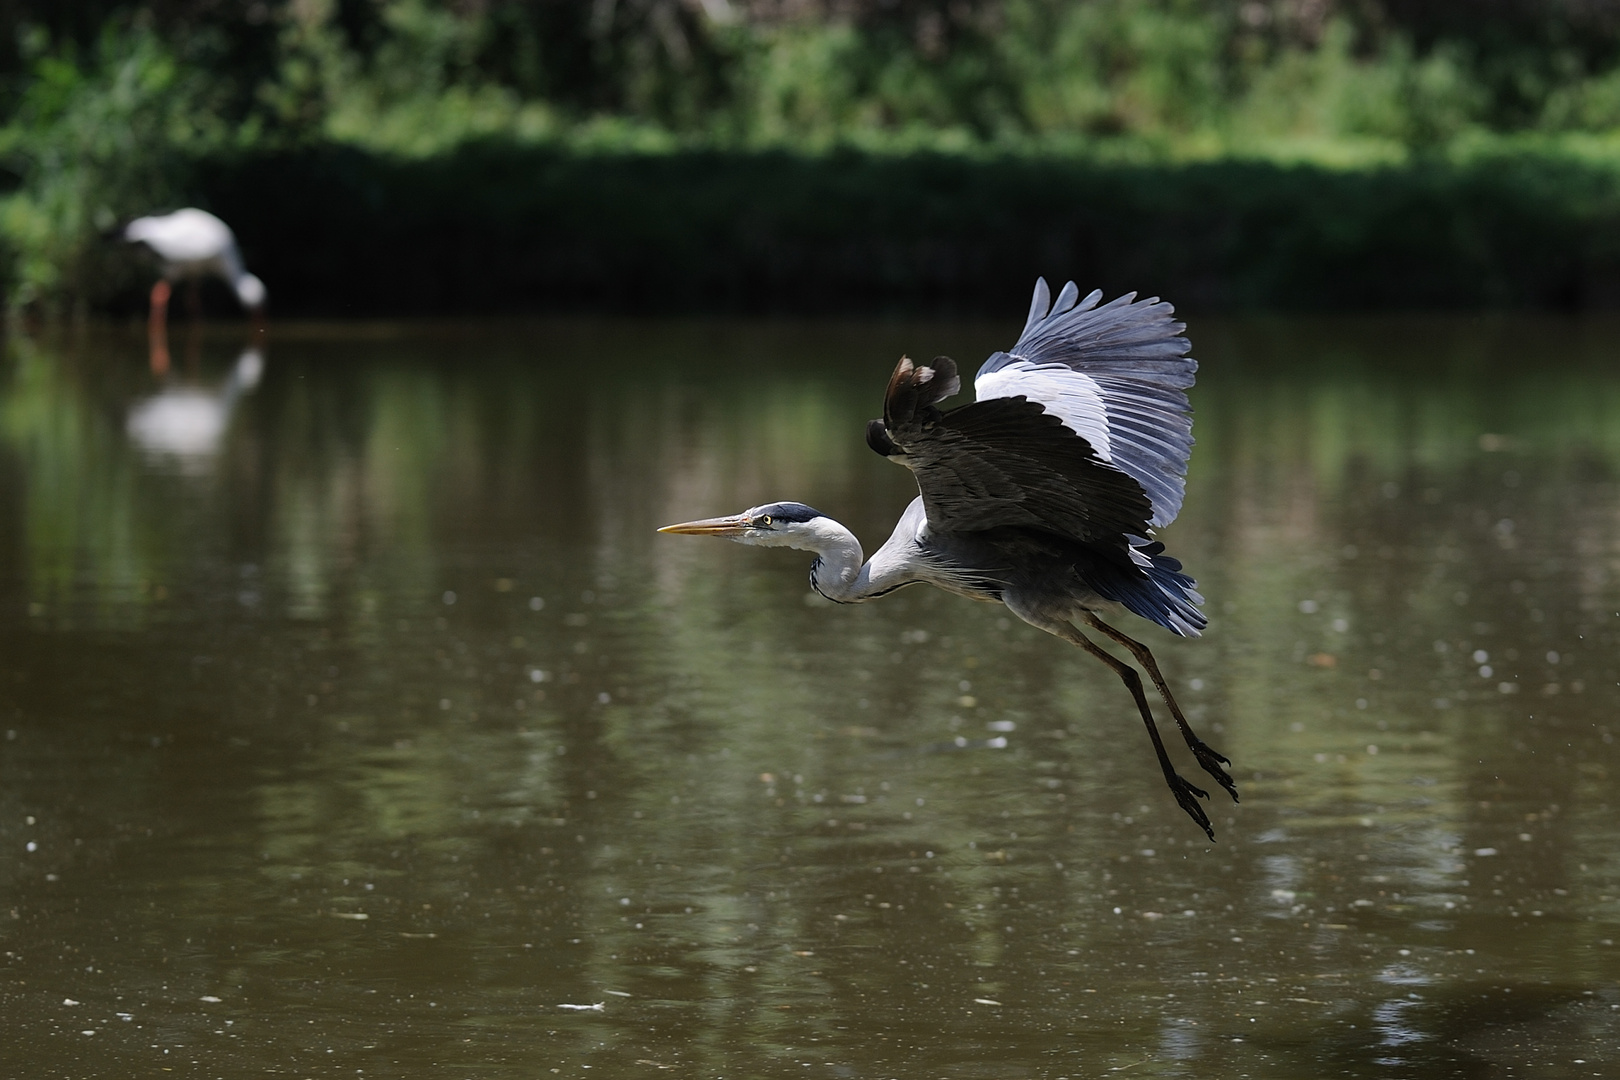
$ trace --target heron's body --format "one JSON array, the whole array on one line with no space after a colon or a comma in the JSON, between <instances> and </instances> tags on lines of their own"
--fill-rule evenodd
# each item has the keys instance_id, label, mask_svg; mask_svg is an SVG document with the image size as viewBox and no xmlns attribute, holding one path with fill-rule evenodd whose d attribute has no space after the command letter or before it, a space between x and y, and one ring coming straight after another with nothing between
<instances>
[{"instance_id":1,"label":"heron's body","mask_svg":"<svg viewBox=\"0 0 1620 1080\"><path fill-rule=\"evenodd\" d=\"M843 527L819 530L827 540L811 570L811 586L825 598L841 603L862 603L910 584L927 584L972 600L1007 603L1028 610L1050 611L1072 619L1082 610L1115 612L1132 607L1118 598L1126 593L1149 610L1137 612L1164 624L1168 617L1154 611L1154 591L1163 581L1170 589L1161 593L1160 603L1186 599L1193 583L1157 553L1144 581L1134 566L1127 571L1083 545L1052 534L1011 525L978 531L954 531L931 528L921 496L909 504L888 540L866 561L858 540Z\"/></svg>"},{"instance_id":2,"label":"heron's body","mask_svg":"<svg viewBox=\"0 0 1620 1080\"><path fill-rule=\"evenodd\" d=\"M788 546L816 553L810 581L818 593L839 603L861 603L912 583L926 583L971 599L1003 603L1021 619L1083 648L1116 671L1133 695L1177 802L1214 838L1207 816L1193 796L1208 797L1177 774L1164 750L1137 671L1094 643L1074 625L1082 622L1127 648L1156 685L1199 764L1236 799L1236 790L1220 756L1194 735L1148 648L1101 621L1100 614L1127 610L1184 637L1197 636L1206 624L1193 581L1151 535L1180 511L1192 421L1185 394L1197 368L1169 304L1127 296L1099 307L1100 291L1082 300L1071 282L1051 307L1045 281L1039 281L1026 328L1012 351L994 354L981 368L975 383L978 401L946 412L935 407L960 389L955 363L944 356L923 367L903 357L888 385L883 418L868 425L867 442L876 452L913 470L920 490L885 543L868 560L849 529L802 503L772 503L736 515L670 526L665 531L718 535L758 546Z\"/></svg>"}]
</instances>

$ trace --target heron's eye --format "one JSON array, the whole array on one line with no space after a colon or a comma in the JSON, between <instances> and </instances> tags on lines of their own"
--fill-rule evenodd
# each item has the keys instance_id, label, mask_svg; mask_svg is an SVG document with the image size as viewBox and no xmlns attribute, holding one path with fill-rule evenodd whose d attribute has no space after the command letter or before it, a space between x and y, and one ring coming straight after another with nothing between
<instances>
[{"instance_id":1,"label":"heron's eye","mask_svg":"<svg viewBox=\"0 0 1620 1080\"><path fill-rule=\"evenodd\" d=\"M760 526L769 527L772 525L772 518L768 515L762 515L757 521Z\"/></svg>"}]
</instances>

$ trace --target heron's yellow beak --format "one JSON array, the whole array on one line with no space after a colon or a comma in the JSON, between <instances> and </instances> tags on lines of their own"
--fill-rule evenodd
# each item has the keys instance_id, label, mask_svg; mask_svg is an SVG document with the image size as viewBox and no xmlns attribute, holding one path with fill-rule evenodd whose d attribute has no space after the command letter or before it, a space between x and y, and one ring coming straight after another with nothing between
<instances>
[{"instance_id":1,"label":"heron's yellow beak","mask_svg":"<svg viewBox=\"0 0 1620 1080\"><path fill-rule=\"evenodd\" d=\"M656 531L663 533L702 535L727 537L740 535L750 528L746 518L739 515L699 520L665 526Z\"/></svg>"}]
</instances>

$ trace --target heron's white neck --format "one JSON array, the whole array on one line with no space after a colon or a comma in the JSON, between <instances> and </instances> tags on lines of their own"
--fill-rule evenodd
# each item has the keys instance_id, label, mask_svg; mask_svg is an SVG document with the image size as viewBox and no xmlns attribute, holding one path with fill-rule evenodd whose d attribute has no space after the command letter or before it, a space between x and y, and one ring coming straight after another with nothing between
<instances>
[{"instance_id":1,"label":"heron's white neck","mask_svg":"<svg viewBox=\"0 0 1620 1080\"><path fill-rule=\"evenodd\" d=\"M857 603L876 597L917 579L904 560L885 556L899 547L893 537L869 561L865 560L861 544L849 529L835 520L822 515L765 543L769 546L785 546L814 552L818 558L811 571L811 586L823 596L838 603ZM904 517L896 530L897 536L906 529Z\"/></svg>"},{"instance_id":2,"label":"heron's white neck","mask_svg":"<svg viewBox=\"0 0 1620 1080\"><path fill-rule=\"evenodd\" d=\"M813 588L824 597L842 603L852 603L864 599L859 590L864 553L860 542L847 527L828 517L817 517L794 532L789 546L814 552L818 557L811 569L810 579Z\"/></svg>"}]
</instances>

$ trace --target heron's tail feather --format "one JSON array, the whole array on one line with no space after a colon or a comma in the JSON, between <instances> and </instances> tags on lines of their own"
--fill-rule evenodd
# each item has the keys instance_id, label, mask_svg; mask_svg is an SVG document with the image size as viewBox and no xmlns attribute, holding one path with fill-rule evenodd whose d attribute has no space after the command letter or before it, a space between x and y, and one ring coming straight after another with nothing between
<instances>
[{"instance_id":1,"label":"heron's tail feather","mask_svg":"<svg viewBox=\"0 0 1620 1080\"><path fill-rule=\"evenodd\" d=\"M1113 572L1090 575L1090 584L1103 597L1121 604L1134 613L1158 624L1182 637L1198 637L1208 621L1199 608L1204 599L1196 589L1194 579L1182 572L1181 561L1164 554L1164 544L1131 538L1133 559L1141 566L1141 574L1136 574L1114 567Z\"/></svg>"}]
</instances>

